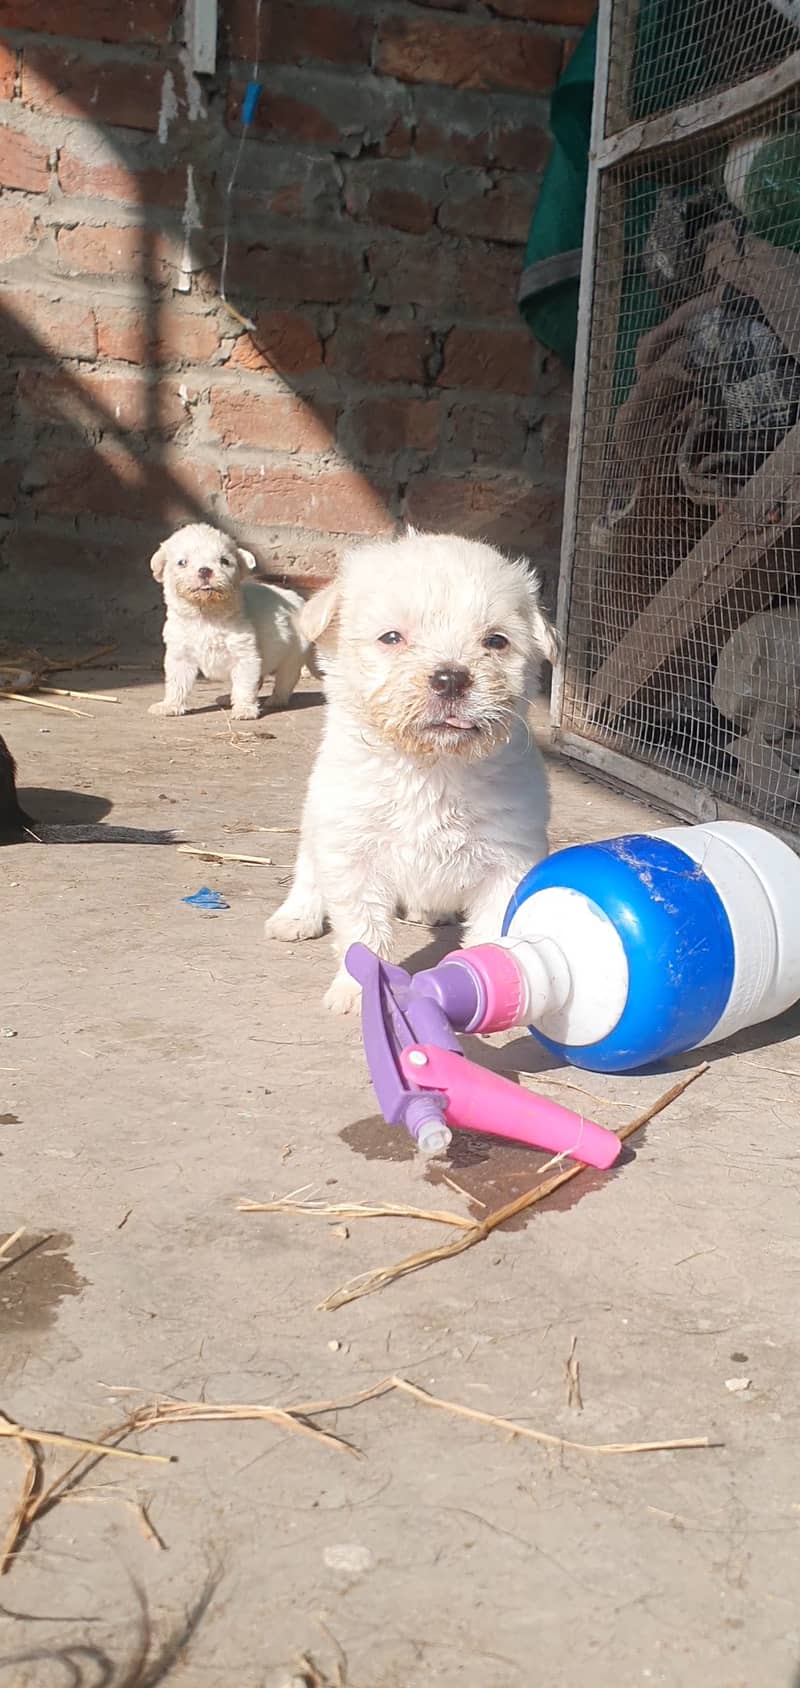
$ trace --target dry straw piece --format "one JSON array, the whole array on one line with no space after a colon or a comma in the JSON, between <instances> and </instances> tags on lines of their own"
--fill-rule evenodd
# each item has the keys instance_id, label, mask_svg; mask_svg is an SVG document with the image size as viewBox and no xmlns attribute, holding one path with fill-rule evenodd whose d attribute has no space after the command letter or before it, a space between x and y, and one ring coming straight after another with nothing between
<instances>
[{"instance_id":1,"label":"dry straw piece","mask_svg":"<svg viewBox=\"0 0 800 1688\"><path fill-rule=\"evenodd\" d=\"M149 1538L158 1546L164 1546L143 1506L125 1497L79 1497L74 1492L99 1460L109 1455L171 1464L171 1456L140 1454L117 1446L128 1435L177 1424L259 1421L305 1436L324 1446L362 1459L361 1451L342 1437L318 1428L313 1418L351 1409L396 1392L432 1408L491 1427L512 1439L519 1438L547 1447L590 1455L610 1456L710 1448L722 1445L700 1437L618 1443L586 1444L523 1425L509 1419L433 1395L408 1379L393 1374L347 1397L279 1404L221 1404L163 1399L140 1407L96 1442L28 1431L9 1423L4 1433L24 1438L21 1444L26 1464L22 1489L0 1548L0 1576L11 1568L33 1523L62 1501L81 1498L120 1499L135 1511ZM79 1447L81 1455L46 1488L42 1488L43 1464L40 1443Z\"/></svg>"},{"instance_id":2,"label":"dry straw piece","mask_svg":"<svg viewBox=\"0 0 800 1688\"><path fill-rule=\"evenodd\" d=\"M312 1199L301 1201L289 1196L265 1202L241 1198L237 1205L237 1211L256 1213L281 1213L289 1215L313 1216L344 1221L375 1218L398 1217L441 1223L468 1230L472 1229L473 1223L471 1219L443 1210L427 1210L401 1204L386 1203L374 1205L363 1203L333 1203Z\"/></svg>"},{"instance_id":3,"label":"dry straw piece","mask_svg":"<svg viewBox=\"0 0 800 1688\"><path fill-rule=\"evenodd\" d=\"M290 1198L264 1203L239 1201L238 1212L274 1212L339 1219L388 1216L425 1219L461 1228L462 1235L445 1244L413 1254L388 1267L375 1269L359 1275L334 1291L319 1304L319 1310L334 1311L361 1297L381 1289L403 1277L437 1262L452 1258L483 1241L508 1220L536 1205L587 1169L583 1163L575 1163L479 1220L471 1221L453 1213L428 1211L391 1204L369 1207L364 1204L328 1204L316 1201L295 1201ZM687 1088L708 1070L708 1063L702 1063L616 1133L622 1142L640 1130L681 1095Z\"/></svg>"},{"instance_id":4,"label":"dry straw piece","mask_svg":"<svg viewBox=\"0 0 800 1688\"><path fill-rule=\"evenodd\" d=\"M119 705L121 701L117 696L107 694L47 686L40 686L38 690L48 696L57 696Z\"/></svg>"},{"instance_id":5,"label":"dry straw piece","mask_svg":"<svg viewBox=\"0 0 800 1688\"><path fill-rule=\"evenodd\" d=\"M0 1246L0 1258L7 1256L12 1248L21 1238L25 1232L25 1226L20 1226L16 1231L8 1236ZM13 1261L8 1263L13 1264Z\"/></svg>"},{"instance_id":6,"label":"dry straw piece","mask_svg":"<svg viewBox=\"0 0 800 1688\"><path fill-rule=\"evenodd\" d=\"M254 865L274 865L271 859L261 856L225 852L211 848L204 848L185 845L178 845L178 851L213 863L233 862Z\"/></svg>"},{"instance_id":7,"label":"dry straw piece","mask_svg":"<svg viewBox=\"0 0 800 1688\"><path fill-rule=\"evenodd\" d=\"M36 707L83 718L93 718L90 713L50 701L29 693L21 693L9 690L1 690L0 696L10 700L24 702Z\"/></svg>"}]
</instances>

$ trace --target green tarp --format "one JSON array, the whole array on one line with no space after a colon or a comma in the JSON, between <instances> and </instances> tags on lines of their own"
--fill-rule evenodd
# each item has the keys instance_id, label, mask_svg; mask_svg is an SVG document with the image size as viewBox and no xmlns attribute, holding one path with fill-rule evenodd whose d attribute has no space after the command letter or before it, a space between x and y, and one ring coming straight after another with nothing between
<instances>
[{"instance_id":1,"label":"green tarp","mask_svg":"<svg viewBox=\"0 0 800 1688\"><path fill-rule=\"evenodd\" d=\"M574 365L579 285L594 84L597 29L595 19L581 38L551 99L550 124L554 143L531 225L519 298L520 310L536 338L570 367Z\"/></svg>"}]
</instances>

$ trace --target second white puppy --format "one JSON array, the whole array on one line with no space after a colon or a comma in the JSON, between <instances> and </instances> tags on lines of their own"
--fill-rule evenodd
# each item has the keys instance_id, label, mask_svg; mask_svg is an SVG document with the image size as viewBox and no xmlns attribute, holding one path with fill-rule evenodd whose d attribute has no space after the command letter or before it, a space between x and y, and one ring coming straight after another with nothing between
<instances>
[{"instance_id":1,"label":"second white puppy","mask_svg":"<svg viewBox=\"0 0 800 1688\"><path fill-rule=\"evenodd\" d=\"M544 767L529 730L528 715L542 661L555 655L555 636L541 610L537 577L520 561L510 561L490 546L455 537L409 533L394 543L369 544L345 557L338 579L309 600L300 617L301 632L320 643L328 704L324 733L310 780L294 883L283 905L267 923L267 935L290 942L315 937L329 918L340 961L351 942L360 940L386 959L391 953L393 916L398 905L431 917L463 913L469 944L498 938L509 897L525 872L547 853L548 792ZM329 1008L346 1013L358 999L358 990L342 964L325 999Z\"/></svg>"},{"instance_id":2,"label":"second white puppy","mask_svg":"<svg viewBox=\"0 0 800 1688\"><path fill-rule=\"evenodd\" d=\"M153 575L162 585L167 612L163 630L165 650L165 699L150 706L150 714L176 716L186 713L188 700L198 676L230 683L232 716L236 719L256 719L259 714L258 697L263 678L274 674L273 707L283 707L289 702L304 664L313 663L313 655L295 623L304 602L297 593L245 579L256 567L255 557L222 532L205 524L191 524L181 528L159 546L150 563Z\"/></svg>"}]
</instances>

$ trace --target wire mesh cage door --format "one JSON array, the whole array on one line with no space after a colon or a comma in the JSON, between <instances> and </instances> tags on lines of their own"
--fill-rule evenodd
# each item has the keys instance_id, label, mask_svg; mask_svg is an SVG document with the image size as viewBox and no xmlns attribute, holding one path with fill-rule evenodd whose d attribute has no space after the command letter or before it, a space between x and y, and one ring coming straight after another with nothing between
<instances>
[{"instance_id":1,"label":"wire mesh cage door","mask_svg":"<svg viewBox=\"0 0 800 1688\"><path fill-rule=\"evenodd\" d=\"M563 652L552 696L556 739L567 754L604 770L693 818L748 814L800 844L800 0L601 0L595 104L559 605Z\"/></svg>"}]
</instances>

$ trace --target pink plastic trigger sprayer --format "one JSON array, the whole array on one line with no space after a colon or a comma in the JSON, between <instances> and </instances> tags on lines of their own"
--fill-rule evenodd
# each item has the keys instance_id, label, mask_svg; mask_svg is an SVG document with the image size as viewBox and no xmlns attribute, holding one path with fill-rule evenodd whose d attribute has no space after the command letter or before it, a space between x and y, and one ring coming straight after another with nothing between
<instances>
[{"instance_id":1,"label":"pink plastic trigger sprayer","mask_svg":"<svg viewBox=\"0 0 800 1688\"><path fill-rule=\"evenodd\" d=\"M514 1140L603 1169L614 1165L622 1144L616 1134L465 1059L454 1032L493 1032L516 1025L518 975L509 968L508 979L499 976L503 952L493 945L450 954L442 963L413 977L401 968L382 961L361 943L350 946L345 959L348 972L362 986L362 1025L365 1054L376 1096L387 1124L403 1124L423 1153L443 1153L451 1140L450 1126Z\"/></svg>"}]
</instances>

